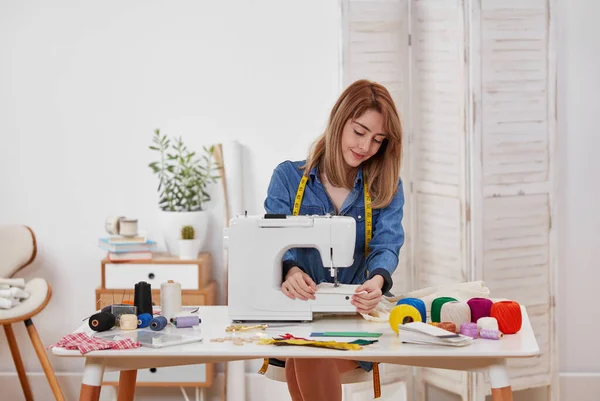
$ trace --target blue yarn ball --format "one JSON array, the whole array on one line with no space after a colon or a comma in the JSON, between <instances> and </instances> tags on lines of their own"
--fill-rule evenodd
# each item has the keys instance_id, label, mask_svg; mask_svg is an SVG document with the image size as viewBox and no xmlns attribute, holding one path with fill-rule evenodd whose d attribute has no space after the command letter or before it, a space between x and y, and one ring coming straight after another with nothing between
<instances>
[{"instance_id":1,"label":"blue yarn ball","mask_svg":"<svg viewBox=\"0 0 600 401\"><path fill-rule=\"evenodd\" d=\"M403 299L398 300L397 305L405 304L410 305L416 308L419 312L421 314L422 322L426 322L426 315L427 315L425 302L420 299L416 298L403 298Z\"/></svg>"}]
</instances>

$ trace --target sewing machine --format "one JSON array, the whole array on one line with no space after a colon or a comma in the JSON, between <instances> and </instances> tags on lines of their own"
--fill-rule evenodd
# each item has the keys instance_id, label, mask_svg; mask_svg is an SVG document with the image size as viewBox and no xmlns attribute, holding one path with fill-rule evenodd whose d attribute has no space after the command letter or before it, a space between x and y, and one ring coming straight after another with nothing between
<instances>
[{"instance_id":1,"label":"sewing machine","mask_svg":"<svg viewBox=\"0 0 600 401\"><path fill-rule=\"evenodd\" d=\"M311 321L314 313L356 313L356 307L351 304L351 299L357 285L345 285L337 283L337 269L353 265L356 230L354 218L347 216L291 216L267 214L263 216L252 216L242 215L231 219L229 227L224 229L224 246L229 252L228 295L228 307L230 319L237 322L262 321ZM282 278L282 257L288 249L314 247L320 252L324 268L329 268L333 283L320 283L314 300L289 299L281 290Z\"/></svg>"}]
</instances>

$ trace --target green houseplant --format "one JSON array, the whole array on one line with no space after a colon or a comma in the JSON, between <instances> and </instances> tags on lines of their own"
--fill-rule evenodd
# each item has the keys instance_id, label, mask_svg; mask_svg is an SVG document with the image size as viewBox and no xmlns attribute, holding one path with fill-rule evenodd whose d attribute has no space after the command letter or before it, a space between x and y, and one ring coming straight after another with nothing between
<instances>
[{"instance_id":1,"label":"green houseplant","mask_svg":"<svg viewBox=\"0 0 600 401\"><path fill-rule=\"evenodd\" d=\"M179 254L178 244L181 226L190 226L194 228L197 246L201 248L204 243L210 216L204 209L204 204L212 199L207 187L219 179L218 166L214 159L214 147L203 147L203 154L198 154L187 147L181 138L169 138L156 129L149 149L157 155L157 160L150 163L149 167L158 178L158 202L166 248L168 252L175 255Z\"/></svg>"}]
</instances>

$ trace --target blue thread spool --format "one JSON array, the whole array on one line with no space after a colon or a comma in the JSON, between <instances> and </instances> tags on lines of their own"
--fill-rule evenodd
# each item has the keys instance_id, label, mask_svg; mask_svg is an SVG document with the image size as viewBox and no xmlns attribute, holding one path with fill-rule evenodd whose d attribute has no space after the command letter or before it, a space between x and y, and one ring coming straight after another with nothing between
<instances>
[{"instance_id":1,"label":"blue thread spool","mask_svg":"<svg viewBox=\"0 0 600 401\"><path fill-rule=\"evenodd\" d=\"M138 328L144 328L148 326L153 318L151 314L147 313L143 313L138 316Z\"/></svg>"},{"instance_id":2,"label":"blue thread spool","mask_svg":"<svg viewBox=\"0 0 600 401\"><path fill-rule=\"evenodd\" d=\"M416 298L403 298L403 299L398 300L397 305L405 304L410 305L416 308L419 312L421 316L422 320L422 322L426 322L426 306L423 300Z\"/></svg>"},{"instance_id":3,"label":"blue thread spool","mask_svg":"<svg viewBox=\"0 0 600 401\"><path fill-rule=\"evenodd\" d=\"M167 324L168 323L167 319L163 316L157 316L150 321L150 326L151 330L155 331L159 331L163 329Z\"/></svg>"}]
</instances>

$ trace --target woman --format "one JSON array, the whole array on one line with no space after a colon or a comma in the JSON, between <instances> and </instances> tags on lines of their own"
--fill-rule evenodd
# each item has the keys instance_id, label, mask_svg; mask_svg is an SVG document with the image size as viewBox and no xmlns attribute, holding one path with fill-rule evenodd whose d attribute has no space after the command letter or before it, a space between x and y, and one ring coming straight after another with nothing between
<instances>
[{"instance_id":1,"label":"woman","mask_svg":"<svg viewBox=\"0 0 600 401\"><path fill-rule=\"evenodd\" d=\"M338 281L344 284L358 284L352 303L360 313L370 313L386 292L392 287L391 275L397 267L400 249L404 242L404 233L402 224L404 197L400 171L402 148L402 127L394 102L384 86L365 80L358 80L345 89L332 109L326 130L316 141L306 161L296 162L286 161L278 165L274 171L264 205L267 213L290 214L347 215L355 218L357 230L353 265L339 270ZM284 362L289 391L293 401L342 400L340 374L359 367L367 371L372 369L372 363L327 359L288 359ZM282 290L289 298L303 300L314 299L318 283L333 281L328 269L323 266L319 252L312 248L294 248L285 253L283 260Z\"/></svg>"}]
</instances>

